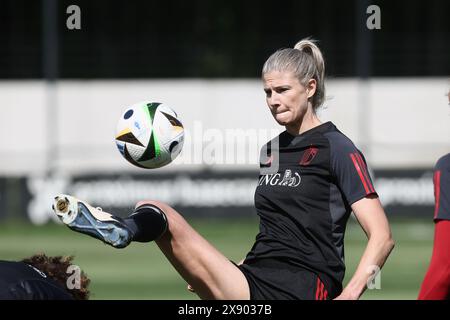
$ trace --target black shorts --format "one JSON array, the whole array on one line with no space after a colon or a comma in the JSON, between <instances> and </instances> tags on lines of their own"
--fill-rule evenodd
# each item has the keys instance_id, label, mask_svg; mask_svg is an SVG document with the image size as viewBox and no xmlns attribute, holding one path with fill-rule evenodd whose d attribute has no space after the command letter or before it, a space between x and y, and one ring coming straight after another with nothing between
<instances>
[{"instance_id":1,"label":"black shorts","mask_svg":"<svg viewBox=\"0 0 450 320\"><path fill-rule=\"evenodd\" d=\"M334 284L328 276L324 275L319 275L307 269L291 265L285 262L274 259L263 259L250 263L246 262L238 267L244 274L248 282L250 290L250 300L327 300L335 298L342 291L342 286Z\"/></svg>"}]
</instances>

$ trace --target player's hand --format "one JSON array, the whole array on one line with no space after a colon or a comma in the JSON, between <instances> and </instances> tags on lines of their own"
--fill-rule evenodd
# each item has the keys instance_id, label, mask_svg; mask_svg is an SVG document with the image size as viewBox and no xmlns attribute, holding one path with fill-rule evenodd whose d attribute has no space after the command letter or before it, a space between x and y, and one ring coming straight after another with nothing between
<instances>
[{"instance_id":1,"label":"player's hand","mask_svg":"<svg viewBox=\"0 0 450 320\"><path fill-rule=\"evenodd\" d=\"M187 289L191 292L195 293L195 291L189 283L187 286Z\"/></svg>"},{"instance_id":2,"label":"player's hand","mask_svg":"<svg viewBox=\"0 0 450 320\"><path fill-rule=\"evenodd\" d=\"M343 291L341 294L334 299L332 300L357 300L360 298L356 295L352 295L347 293L348 292Z\"/></svg>"}]
</instances>

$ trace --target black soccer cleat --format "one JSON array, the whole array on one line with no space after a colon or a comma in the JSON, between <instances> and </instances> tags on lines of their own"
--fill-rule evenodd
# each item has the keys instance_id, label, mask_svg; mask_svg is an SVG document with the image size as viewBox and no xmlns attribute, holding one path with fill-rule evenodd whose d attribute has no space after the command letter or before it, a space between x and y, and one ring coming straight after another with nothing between
<instances>
[{"instance_id":1,"label":"black soccer cleat","mask_svg":"<svg viewBox=\"0 0 450 320\"><path fill-rule=\"evenodd\" d=\"M94 208L85 202L68 195L60 194L55 197L52 208L62 222L68 226L72 230L89 235L102 241L116 248L124 248L130 243L133 237L133 233L121 218L105 212L100 208Z\"/></svg>"}]
</instances>

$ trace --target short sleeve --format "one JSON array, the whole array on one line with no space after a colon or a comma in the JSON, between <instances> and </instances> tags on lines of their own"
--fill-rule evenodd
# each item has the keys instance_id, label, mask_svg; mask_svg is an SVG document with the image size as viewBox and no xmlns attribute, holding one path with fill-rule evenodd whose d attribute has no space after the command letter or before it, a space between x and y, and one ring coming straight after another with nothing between
<instances>
[{"instance_id":1,"label":"short sleeve","mask_svg":"<svg viewBox=\"0 0 450 320\"><path fill-rule=\"evenodd\" d=\"M434 187L435 204L434 217L435 220L450 220L450 154L448 154L437 161L434 171L433 181Z\"/></svg>"},{"instance_id":2,"label":"short sleeve","mask_svg":"<svg viewBox=\"0 0 450 320\"><path fill-rule=\"evenodd\" d=\"M347 137L339 133L334 133L329 135L330 149L330 160L331 172L336 181L336 183L342 192L349 205L369 195L376 194L370 174L364 156Z\"/></svg>"}]
</instances>

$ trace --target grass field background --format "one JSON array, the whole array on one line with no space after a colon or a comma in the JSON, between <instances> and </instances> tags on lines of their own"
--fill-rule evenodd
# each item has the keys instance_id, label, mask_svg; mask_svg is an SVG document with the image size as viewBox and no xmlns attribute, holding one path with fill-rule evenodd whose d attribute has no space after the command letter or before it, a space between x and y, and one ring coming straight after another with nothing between
<instances>
[{"instance_id":1,"label":"grass field background","mask_svg":"<svg viewBox=\"0 0 450 320\"><path fill-rule=\"evenodd\" d=\"M91 277L91 299L199 299L196 295L186 290L186 284L169 263L154 243L145 244L133 243L125 249L114 249L90 237L73 232L65 226L53 224L39 227L17 222L0 223L0 260L17 260L41 251L51 255L75 255L75 262ZM432 251L433 234L434 226L432 220L404 219L390 219L396 246L381 273L381 289L367 290L362 299L416 299L420 284L426 271ZM258 227L257 220L249 219L232 220L228 219L187 219L199 232L229 258L237 262L243 258L253 243ZM344 284L348 282L365 248L366 238L360 227L354 220L350 220L348 225L345 244L347 270Z\"/></svg>"}]
</instances>

